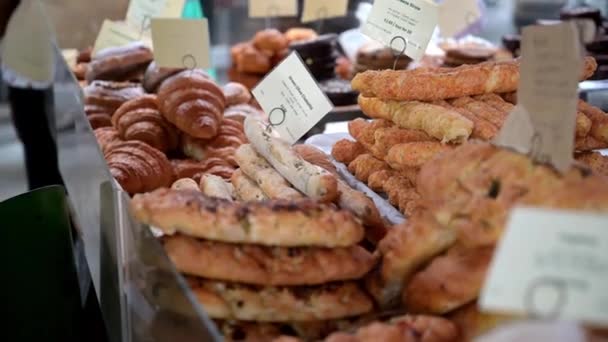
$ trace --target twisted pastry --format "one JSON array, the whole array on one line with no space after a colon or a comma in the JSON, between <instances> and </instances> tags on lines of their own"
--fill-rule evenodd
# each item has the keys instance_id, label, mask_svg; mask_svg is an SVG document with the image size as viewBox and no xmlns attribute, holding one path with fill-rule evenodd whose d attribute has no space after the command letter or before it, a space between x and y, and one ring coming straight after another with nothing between
<instances>
[{"instance_id":1,"label":"twisted pastry","mask_svg":"<svg viewBox=\"0 0 608 342\"><path fill-rule=\"evenodd\" d=\"M247 143L247 139L243 131L243 125L240 121L224 118L218 134L216 137L210 140L198 139L185 135L182 140L182 146L184 154L189 157L201 161L210 158L220 158L226 160L233 166L238 166L235 160L234 155L236 149L243 144Z\"/></svg>"},{"instance_id":2,"label":"twisted pastry","mask_svg":"<svg viewBox=\"0 0 608 342\"><path fill-rule=\"evenodd\" d=\"M105 153L108 147L113 143L118 141L122 141L118 132L114 127L102 127L94 130L94 133L98 143L103 153Z\"/></svg>"},{"instance_id":3,"label":"twisted pastry","mask_svg":"<svg viewBox=\"0 0 608 342\"><path fill-rule=\"evenodd\" d=\"M125 82L94 81L84 88L85 104L85 112L93 129L101 127L112 126L111 118L115 111L125 102L134 98L144 95L143 89L137 84Z\"/></svg>"},{"instance_id":4,"label":"twisted pastry","mask_svg":"<svg viewBox=\"0 0 608 342\"><path fill-rule=\"evenodd\" d=\"M131 194L140 193L151 191L161 187L170 187L174 178L173 171L170 163L165 154L158 150L143 142L134 140L135 141L118 141L108 146L104 155L110 169L111 174L120 184L125 191Z\"/></svg>"},{"instance_id":5,"label":"twisted pastry","mask_svg":"<svg viewBox=\"0 0 608 342\"><path fill-rule=\"evenodd\" d=\"M167 120L175 125L184 132L196 138L209 139L217 135L223 116L226 100L222 90L212 81L208 78L207 74L197 69L183 71L165 80L161 85L158 92L158 96L161 112Z\"/></svg>"},{"instance_id":6,"label":"twisted pastry","mask_svg":"<svg viewBox=\"0 0 608 342\"><path fill-rule=\"evenodd\" d=\"M137 140L142 141L161 151L166 152L177 147L179 142L179 138L178 133L173 125L166 121L159 111L158 107L158 103L156 95L145 95L140 97L130 100L122 104L116 111L112 119L113 126L117 129L122 139L127 140Z\"/></svg>"},{"instance_id":7,"label":"twisted pastry","mask_svg":"<svg viewBox=\"0 0 608 342\"><path fill-rule=\"evenodd\" d=\"M180 160L171 160L173 171L177 178L193 178L198 184L201 178L204 174L212 174L226 179L230 179L235 169L235 168L226 161L220 158L210 158L202 162L190 159Z\"/></svg>"}]
</instances>

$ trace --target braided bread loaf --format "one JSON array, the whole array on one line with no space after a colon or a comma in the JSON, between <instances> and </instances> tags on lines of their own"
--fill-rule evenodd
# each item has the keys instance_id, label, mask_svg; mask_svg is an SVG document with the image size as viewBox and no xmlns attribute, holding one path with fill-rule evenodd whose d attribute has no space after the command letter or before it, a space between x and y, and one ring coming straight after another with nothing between
<instances>
[{"instance_id":1,"label":"braided bread loaf","mask_svg":"<svg viewBox=\"0 0 608 342\"><path fill-rule=\"evenodd\" d=\"M116 111L112 118L112 122L118 131L122 139L127 140L137 140L142 141L159 150L165 152L176 148L179 142L179 136L175 127L171 124L160 114L156 95L143 95L143 96L130 100L122 104Z\"/></svg>"},{"instance_id":2,"label":"braided bread loaf","mask_svg":"<svg viewBox=\"0 0 608 342\"><path fill-rule=\"evenodd\" d=\"M165 80L159 88L158 95L161 111L167 120L175 125L181 130L190 135L197 138L210 139L217 135L223 116L226 101L222 90L202 71L196 70L183 71Z\"/></svg>"},{"instance_id":3,"label":"braided bread loaf","mask_svg":"<svg viewBox=\"0 0 608 342\"><path fill-rule=\"evenodd\" d=\"M184 134L182 140L182 148L185 155L194 159L201 161L210 158L218 158L226 160L233 166L238 166L234 158L234 154L237 148L248 141L244 133L243 123L237 120L224 118L220 127L218 135L211 140L197 139Z\"/></svg>"},{"instance_id":4,"label":"braided bread loaf","mask_svg":"<svg viewBox=\"0 0 608 342\"><path fill-rule=\"evenodd\" d=\"M161 187L169 187L174 179L173 170L170 162L162 152L141 141L132 140L134 141L120 141L110 144L106 149L104 155L112 175L120 184L125 191L131 194L146 192L154 190Z\"/></svg>"},{"instance_id":5,"label":"braided bread loaf","mask_svg":"<svg viewBox=\"0 0 608 342\"><path fill-rule=\"evenodd\" d=\"M117 108L127 101L138 97L144 95L143 88L137 84L124 82L98 81L94 81L84 88L85 102L85 112L93 129L100 127L112 126L111 118Z\"/></svg>"}]
</instances>

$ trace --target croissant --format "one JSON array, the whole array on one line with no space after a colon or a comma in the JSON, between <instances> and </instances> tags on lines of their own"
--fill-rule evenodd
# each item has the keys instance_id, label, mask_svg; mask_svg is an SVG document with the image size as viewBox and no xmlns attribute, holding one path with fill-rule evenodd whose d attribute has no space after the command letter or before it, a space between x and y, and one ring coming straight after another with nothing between
<instances>
[{"instance_id":1,"label":"croissant","mask_svg":"<svg viewBox=\"0 0 608 342\"><path fill-rule=\"evenodd\" d=\"M161 112L167 120L175 125L184 132L195 138L209 139L214 137L218 134L225 107L226 99L221 89L212 81L208 78L207 74L197 69L183 71L165 80L161 85L158 92L158 96Z\"/></svg>"},{"instance_id":2,"label":"croissant","mask_svg":"<svg viewBox=\"0 0 608 342\"><path fill-rule=\"evenodd\" d=\"M93 129L101 127L112 126L111 118L118 107L128 100L144 95L144 91L139 85L126 82L94 81L84 88L85 104L85 112Z\"/></svg>"},{"instance_id":3,"label":"croissant","mask_svg":"<svg viewBox=\"0 0 608 342\"><path fill-rule=\"evenodd\" d=\"M171 124L160 114L156 95L145 95L135 99L127 101L118 108L112 118L112 122L118 131L122 139L127 140L137 140L142 141L161 151L166 152L176 148L179 142L179 136L175 127Z\"/></svg>"},{"instance_id":4,"label":"croissant","mask_svg":"<svg viewBox=\"0 0 608 342\"><path fill-rule=\"evenodd\" d=\"M225 179L230 179L234 172L235 168L226 161L220 158L210 158L204 161L199 161L190 159L180 160L172 160L171 163L173 171L177 178L193 178L198 184L203 174L211 174L219 176Z\"/></svg>"},{"instance_id":5,"label":"croissant","mask_svg":"<svg viewBox=\"0 0 608 342\"><path fill-rule=\"evenodd\" d=\"M224 118L222 121L218 135L212 139L197 139L185 134L182 139L182 148L185 155L191 158L201 161L210 158L219 158L227 160L233 166L238 166L234 157L235 150L244 143L247 143L247 139L243 131L243 125L240 121Z\"/></svg>"},{"instance_id":6,"label":"croissant","mask_svg":"<svg viewBox=\"0 0 608 342\"><path fill-rule=\"evenodd\" d=\"M172 184L174 177L173 170L169 161L166 157L164 153L143 142L134 140L132 141L118 141L111 144L107 147L104 155L112 175L120 184L125 191L131 194L147 192L154 190L161 187L168 187Z\"/></svg>"},{"instance_id":7,"label":"croissant","mask_svg":"<svg viewBox=\"0 0 608 342\"><path fill-rule=\"evenodd\" d=\"M103 153L105 153L108 147L113 143L122 140L117 130L113 127L103 127L93 130L98 143Z\"/></svg>"}]
</instances>

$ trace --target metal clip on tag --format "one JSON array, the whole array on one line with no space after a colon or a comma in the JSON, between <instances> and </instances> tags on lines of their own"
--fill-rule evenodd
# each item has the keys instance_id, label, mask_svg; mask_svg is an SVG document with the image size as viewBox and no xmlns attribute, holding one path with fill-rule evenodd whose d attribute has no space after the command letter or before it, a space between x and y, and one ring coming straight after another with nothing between
<instances>
[{"instance_id":1,"label":"metal clip on tag","mask_svg":"<svg viewBox=\"0 0 608 342\"><path fill-rule=\"evenodd\" d=\"M325 20L328 16L328 9L324 6L322 7L320 7L317 12L318 18L319 24L318 22L317 31L320 35L322 32L323 25Z\"/></svg>"},{"instance_id":2,"label":"metal clip on tag","mask_svg":"<svg viewBox=\"0 0 608 342\"><path fill-rule=\"evenodd\" d=\"M143 37L146 31L148 31L150 28L151 23L151 19L149 15L144 15L143 19L142 20L140 31L140 35L139 39L141 40Z\"/></svg>"},{"instance_id":3,"label":"metal clip on tag","mask_svg":"<svg viewBox=\"0 0 608 342\"><path fill-rule=\"evenodd\" d=\"M391 39L389 48L390 47L392 52L395 59L394 58L393 70L395 70L399 59L405 52L407 47L407 41L404 37L400 36L396 36ZM403 42L403 48L400 50L396 49L393 45L398 40L404 41Z\"/></svg>"},{"instance_id":4,"label":"metal clip on tag","mask_svg":"<svg viewBox=\"0 0 608 342\"><path fill-rule=\"evenodd\" d=\"M271 132L273 127L281 125L284 122L286 118L286 110L282 107L276 107L272 109L268 115L268 125L266 125L266 130L269 134Z\"/></svg>"},{"instance_id":5,"label":"metal clip on tag","mask_svg":"<svg viewBox=\"0 0 608 342\"><path fill-rule=\"evenodd\" d=\"M543 319L556 319L560 316L567 301L567 285L564 280L551 277L540 277L531 283L526 290L524 297L524 306L527 312L532 318ZM547 296L556 297L551 303L547 303ZM551 304L551 306L547 308L547 304ZM538 307L541 305L545 307Z\"/></svg>"},{"instance_id":6,"label":"metal clip on tag","mask_svg":"<svg viewBox=\"0 0 608 342\"><path fill-rule=\"evenodd\" d=\"M265 19L265 23L266 29L272 28L271 27L271 23L272 17L277 16L279 12L279 8L276 4L272 3L267 9L267 15Z\"/></svg>"},{"instance_id":7,"label":"metal clip on tag","mask_svg":"<svg viewBox=\"0 0 608 342\"><path fill-rule=\"evenodd\" d=\"M183 67L191 72L197 67L197 63L195 57L191 54L187 54L182 57L182 63Z\"/></svg>"}]
</instances>

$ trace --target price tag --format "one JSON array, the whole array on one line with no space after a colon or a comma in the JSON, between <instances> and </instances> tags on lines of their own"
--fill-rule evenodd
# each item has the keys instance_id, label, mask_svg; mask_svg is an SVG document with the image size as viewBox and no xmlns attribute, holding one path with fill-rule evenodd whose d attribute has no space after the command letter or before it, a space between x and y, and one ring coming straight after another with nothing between
<instances>
[{"instance_id":1,"label":"price tag","mask_svg":"<svg viewBox=\"0 0 608 342\"><path fill-rule=\"evenodd\" d=\"M428 0L375 0L369 16L362 30L364 34L377 41L396 50L402 50L408 56L415 60L419 60L424 54L438 21L438 6L434 3Z\"/></svg>"},{"instance_id":2,"label":"price tag","mask_svg":"<svg viewBox=\"0 0 608 342\"><path fill-rule=\"evenodd\" d=\"M522 59L520 69L520 78L518 90L518 104L516 108L516 115L510 114L494 142L499 145L513 148L522 153L529 153L534 160L543 163L549 163L562 172L570 168L573 158L575 119L578 96L577 92L582 62L578 33L573 23L564 23L556 25L527 27L523 29L522 42ZM518 120L527 115L530 129L521 130L522 125L528 125Z\"/></svg>"},{"instance_id":3,"label":"price tag","mask_svg":"<svg viewBox=\"0 0 608 342\"><path fill-rule=\"evenodd\" d=\"M324 20L329 18L338 17L342 17L347 14L348 4L348 0L333 0L329 1L325 0L306 0L303 6L303 10L301 20L302 23L309 22L319 20Z\"/></svg>"},{"instance_id":4,"label":"price tag","mask_svg":"<svg viewBox=\"0 0 608 342\"><path fill-rule=\"evenodd\" d=\"M481 12L479 7L478 0L444 0L439 6L439 10L438 23L441 35L444 37L453 37L464 31L468 27L472 25L479 20L481 16Z\"/></svg>"},{"instance_id":5,"label":"price tag","mask_svg":"<svg viewBox=\"0 0 608 342\"><path fill-rule=\"evenodd\" d=\"M297 16L297 0L249 0L249 17L254 18L277 17L284 17Z\"/></svg>"},{"instance_id":6,"label":"price tag","mask_svg":"<svg viewBox=\"0 0 608 342\"><path fill-rule=\"evenodd\" d=\"M172 18L180 18L185 4L185 0L131 0L127 11L126 22L132 27L137 30L144 31L148 31L150 27L150 19L155 17Z\"/></svg>"},{"instance_id":7,"label":"price tag","mask_svg":"<svg viewBox=\"0 0 608 342\"><path fill-rule=\"evenodd\" d=\"M23 1L15 11L7 26L4 39L1 59L3 64L13 72L32 81L45 83L54 81L54 58L53 37L51 27L40 2L36 0L30 1Z\"/></svg>"},{"instance_id":8,"label":"price tag","mask_svg":"<svg viewBox=\"0 0 608 342\"><path fill-rule=\"evenodd\" d=\"M253 89L252 93L268 116L270 125L286 140L293 144L306 133L328 113L333 109L333 105L320 88L296 52L292 52Z\"/></svg>"},{"instance_id":9,"label":"price tag","mask_svg":"<svg viewBox=\"0 0 608 342\"><path fill-rule=\"evenodd\" d=\"M209 48L209 35L207 19L200 19L196 20L186 19L152 19L151 23L154 52L156 64L160 67L175 68L185 68L189 69L210 67Z\"/></svg>"},{"instance_id":10,"label":"price tag","mask_svg":"<svg viewBox=\"0 0 608 342\"><path fill-rule=\"evenodd\" d=\"M506 230L498 246L480 298L480 307L486 311L530 315L542 318L555 319L568 319L607 326L608 319L608 215L586 214L579 212L558 211L528 208L515 208L512 213Z\"/></svg>"},{"instance_id":11,"label":"price tag","mask_svg":"<svg viewBox=\"0 0 608 342\"><path fill-rule=\"evenodd\" d=\"M123 46L135 41L142 41L147 46L151 46L151 42L149 37L141 34L143 33L134 29L130 26L123 22L118 22L105 19L103 23L94 45L93 55L99 51L106 48Z\"/></svg>"}]
</instances>

